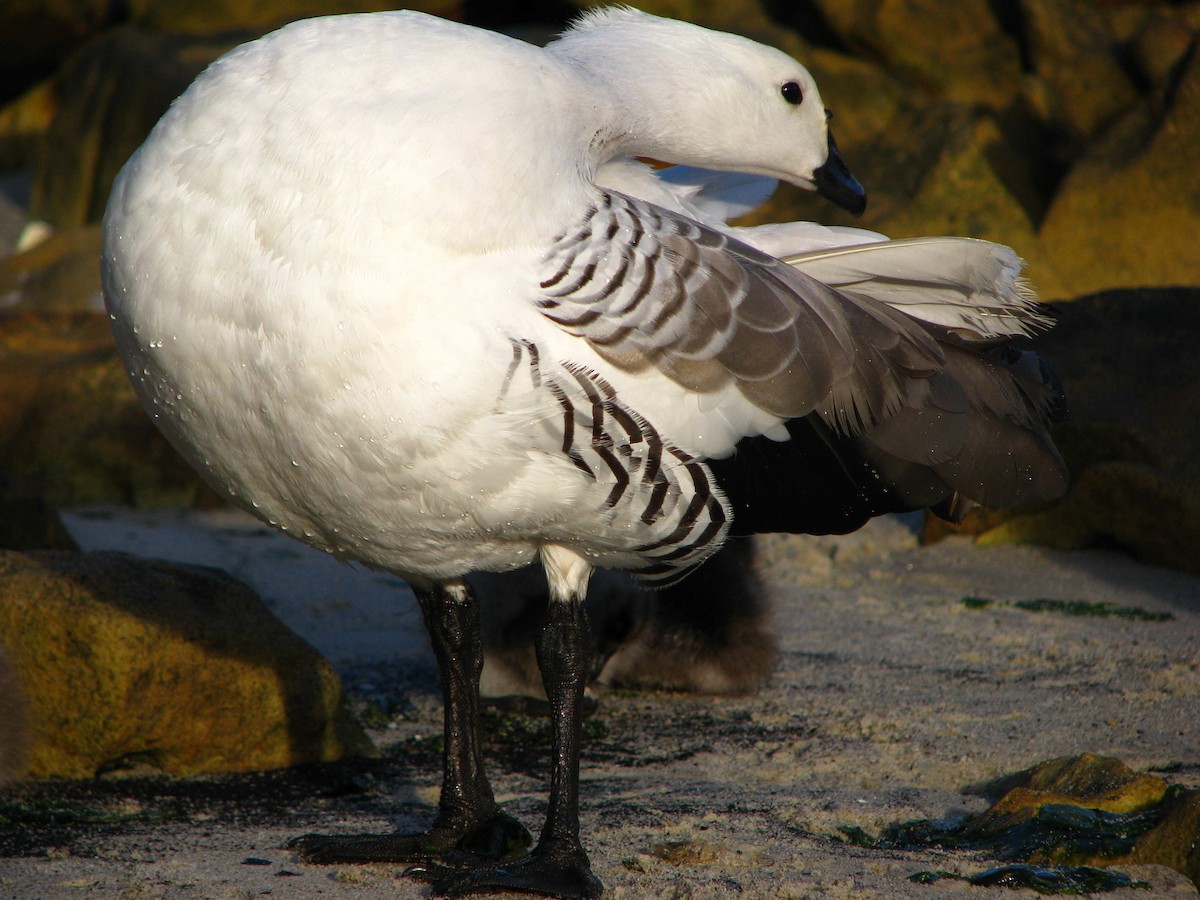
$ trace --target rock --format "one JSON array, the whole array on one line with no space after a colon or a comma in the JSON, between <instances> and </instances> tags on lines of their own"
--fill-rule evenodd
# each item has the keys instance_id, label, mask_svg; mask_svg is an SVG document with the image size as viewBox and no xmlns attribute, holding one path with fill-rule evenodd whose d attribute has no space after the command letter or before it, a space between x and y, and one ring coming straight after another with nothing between
<instances>
[{"instance_id":1,"label":"rock","mask_svg":"<svg viewBox=\"0 0 1200 900\"><path fill-rule=\"evenodd\" d=\"M66 309L100 311L104 309L98 262L100 256L102 235L97 224L54 233L31 248L0 260L0 309L9 310Z\"/></svg>"},{"instance_id":2,"label":"rock","mask_svg":"<svg viewBox=\"0 0 1200 900\"><path fill-rule=\"evenodd\" d=\"M7 0L0 8L0 103L6 101L53 71L58 61L114 19L119 5L108 0Z\"/></svg>"},{"instance_id":3,"label":"rock","mask_svg":"<svg viewBox=\"0 0 1200 900\"><path fill-rule=\"evenodd\" d=\"M1069 296L1116 287L1198 283L1195 236L1200 229L1200 111L1200 53L1192 52L1173 90L1164 89L1120 118L1083 156L1066 175L1039 231L1043 252L1051 258Z\"/></svg>"},{"instance_id":4,"label":"rock","mask_svg":"<svg viewBox=\"0 0 1200 900\"><path fill-rule=\"evenodd\" d=\"M34 158L38 147L53 120L58 103L58 93L52 80L48 79L35 85L22 95L0 106L0 169L16 169L29 165Z\"/></svg>"},{"instance_id":5,"label":"rock","mask_svg":"<svg viewBox=\"0 0 1200 900\"><path fill-rule=\"evenodd\" d=\"M1183 873L1200 886L1200 790L1186 790L1154 776L1136 774L1119 760L1084 754L1050 760L1018 775L1012 788L982 815L967 822L955 838L957 843L997 850L1004 859L1018 859L1037 864L1119 867L1129 864L1162 865Z\"/></svg>"},{"instance_id":6,"label":"rock","mask_svg":"<svg viewBox=\"0 0 1200 900\"><path fill-rule=\"evenodd\" d=\"M133 764L148 764L168 774L259 770L372 753L372 744L344 708L341 682L326 660L273 616L249 588L217 572L105 553L41 552L0 552L0 639L8 648L27 700L32 739L25 770L28 777L87 777Z\"/></svg>"},{"instance_id":7,"label":"rock","mask_svg":"<svg viewBox=\"0 0 1200 900\"><path fill-rule=\"evenodd\" d=\"M1196 39L1196 25L1187 21L1182 12L1170 7L1152 9L1130 41L1131 60L1138 74L1147 84L1157 87L1169 81L1176 75L1178 67L1186 58ZM1200 16L1194 16L1199 22Z\"/></svg>"},{"instance_id":8,"label":"rock","mask_svg":"<svg viewBox=\"0 0 1200 900\"><path fill-rule=\"evenodd\" d=\"M897 238L947 234L984 238L1013 246L1028 263L1027 276L1041 289L1055 295L1059 281L1055 264L1041 252L1034 224L1038 215L1040 173L994 116L953 103L940 103L900 112L883 132L844 154L851 168L868 189L869 200L866 212L858 219L832 207L827 201L801 189L783 185L765 207L748 218L748 222L808 220L866 228Z\"/></svg>"},{"instance_id":9,"label":"rock","mask_svg":"<svg viewBox=\"0 0 1200 900\"><path fill-rule=\"evenodd\" d=\"M290 21L316 16L395 9L397 5L387 0L276 0L248 3L243 0L128 0L133 18L142 28L167 33L201 35L217 35L237 30L263 34ZM404 8L414 9L453 19L463 19L463 0L415 0L403 4Z\"/></svg>"},{"instance_id":10,"label":"rock","mask_svg":"<svg viewBox=\"0 0 1200 900\"><path fill-rule=\"evenodd\" d=\"M105 314L50 311L0 316L0 470L25 480L30 489L56 507L112 501L135 506L162 505L172 506L215 505L221 502L159 433L135 397L117 353Z\"/></svg>"},{"instance_id":11,"label":"rock","mask_svg":"<svg viewBox=\"0 0 1200 900\"><path fill-rule=\"evenodd\" d=\"M1169 784L1156 776L1140 775L1116 758L1085 753L1077 756L1065 756L1043 762L1013 776L996 786L1005 793L986 813L971 822L969 831L977 834L1011 824L1014 817L1021 818L1028 812L1048 803L1073 802L1094 809L1117 813L1139 812L1160 803L1166 794Z\"/></svg>"},{"instance_id":12,"label":"rock","mask_svg":"<svg viewBox=\"0 0 1200 900\"><path fill-rule=\"evenodd\" d=\"M1031 91L1043 122L1055 137L1056 151L1065 162L1074 159L1094 136L1137 101L1138 93L1116 54L1115 40L1103 10L1076 0L1021 0L1023 29L1037 87Z\"/></svg>"},{"instance_id":13,"label":"rock","mask_svg":"<svg viewBox=\"0 0 1200 900\"><path fill-rule=\"evenodd\" d=\"M0 787L18 778L24 770L29 739L24 697L15 672L2 647L0 647Z\"/></svg>"},{"instance_id":14,"label":"rock","mask_svg":"<svg viewBox=\"0 0 1200 900\"><path fill-rule=\"evenodd\" d=\"M22 233L27 223L27 216L23 208L16 204L0 187L0 263L15 252ZM4 308L4 292L0 289L0 311Z\"/></svg>"},{"instance_id":15,"label":"rock","mask_svg":"<svg viewBox=\"0 0 1200 900\"><path fill-rule=\"evenodd\" d=\"M25 483L0 473L0 549L24 550L37 549L57 549L74 550L79 548L64 526L56 511ZM0 694L3 693L2 679L0 679ZM2 713L0 713L0 729L2 729Z\"/></svg>"},{"instance_id":16,"label":"rock","mask_svg":"<svg viewBox=\"0 0 1200 900\"><path fill-rule=\"evenodd\" d=\"M1066 496L1049 508L982 515L968 520L960 530L978 534L979 543L1030 541L1066 549L1116 543L1144 561L1200 573L1200 518L1200 359L1193 347L1194 334L1200 333L1200 287L1109 291L1056 306L1056 327L1038 337L1037 346L1064 382L1071 411L1070 420L1056 429L1055 439L1070 467L1073 482ZM954 529L930 522L924 536L929 540Z\"/></svg>"},{"instance_id":17,"label":"rock","mask_svg":"<svg viewBox=\"0 0 1200 900\"><path fill-rule=\"evenodd\" d=\"M1124 862L1165 865L1188 876L1196 886L1200 886L1200 790L1190 790L1168 801L1163 821L1151 831L1141 837Z\"/></svg>"},{"instance_id":18,"label":"rock","mask_svg":"<svg viewBox=\"0 0 1200 900\"><path fill-rule=\"evenodd\" d=\"M826 26L846 47L878 62L914 87L932 97L982 105L999 110L1008 106L1021 77L1021 54L1016 38L994 12L999 5L983 0L965 0L951 4L933 0L814 0L813 5L823 17Z\"/></svg>"},{"instance_id":19,"label":"rock","mask_svg":"<svg viewBox=\"0 0 1200 900\"><path fill-rule=\"evenodd\" d=\"M129 25L106 32L67 61L57 77L60 103L40 147L31 201L31 214L61 229L97 221L102 216L114 176L172 102L208 63L240 41L226 36L222 40L151 34Z\"/></svg>"},{"instance_id":20,"label":"rock","mask_svg":"<svg viewBox=\"0 0 1200 900\"><path fill-rule=\"evenodd\" d=\"M799 57L812 73L820 88L822 99L831 112L833 129L840 149L854 157L860 146L879 137L901 113L910 113L914 109L908 88L898 79L879 67L849 55L820 48L811 48Z\"/></svg>"},{"instance_id":21,"label":"rock","mask_svg":"<svg viewBox=\"0 0 1200 900\"><path fill-rule=\"evenodd\" d=\"M894 237L952 234L1001 241L1027 252L1036 246L1031 217L1010 185L1018 181L1021 159L994 117L954 104L939 104L926 107L894 124L893 134L917 133L898 142L893 135L864 154L862 169L872 184L881 185L872 199L874 209L861 220L864 227L878 227ZM1007 167L1007 178L1000 174Z\"/></svg>"}]
</instances>

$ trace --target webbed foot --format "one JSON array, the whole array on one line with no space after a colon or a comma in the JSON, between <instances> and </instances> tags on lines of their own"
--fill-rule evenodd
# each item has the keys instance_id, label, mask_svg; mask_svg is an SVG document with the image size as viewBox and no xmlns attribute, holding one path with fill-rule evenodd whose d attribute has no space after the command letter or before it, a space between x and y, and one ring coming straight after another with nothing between
<instances>
[{"instance_id":1,"label":"webbed foot","mask_svg":"<svg viewBox=\"0 0 1200 900\"><path fill-rule=\"evenodd\" d=\"M404 874L432 883L433 896L457 897L480 892L521 892L574 900L586 900L599 897L603 891L602 884L592 872L586 856L581 853L564 856L552 856L535 852L519 859L491 867L456 869L434 863L420 863L409 868Z\"/></svg>"}]
</instances>

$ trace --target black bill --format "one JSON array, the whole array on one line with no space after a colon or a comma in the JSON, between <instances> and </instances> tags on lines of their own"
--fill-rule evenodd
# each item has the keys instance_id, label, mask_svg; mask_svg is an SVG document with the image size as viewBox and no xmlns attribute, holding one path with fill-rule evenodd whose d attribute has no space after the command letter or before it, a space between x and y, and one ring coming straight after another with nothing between
<instances>
[{"instance_id":1,"label":"black bill","mask_svg":"<svg viewBox=\"0 0 1200 900\"><path fill-rule=\"evenodd\" d=\"M813 172L813 181L817 193L856 216L861 215L866 206L867 200L866 193L863 187L852 174L838 152L832 133L828 133L828 154L826 162Z\"/></svg>"}]
</instances>

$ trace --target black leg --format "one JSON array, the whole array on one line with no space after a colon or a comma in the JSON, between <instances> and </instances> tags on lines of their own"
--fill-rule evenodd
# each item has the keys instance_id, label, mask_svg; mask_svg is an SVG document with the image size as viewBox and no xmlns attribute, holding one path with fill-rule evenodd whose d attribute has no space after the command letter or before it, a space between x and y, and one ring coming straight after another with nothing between
<instances>
[{"instance_id":1,"label":"black leg","mask_svg":"<svg viewBox=\"0 0 1200 900\"><path fill-rule=\"evenodd\" d=\"M551 600L547 622L536 643L537 658L552 711L554 747L548 815L539 840L528 856L493 868L456 871L439 866L418 865L409 873L433 881L435 895L456 896L490 890L527 892L567 898L591 898L600 896L603 887L592 871L580 840L578 807L580 742L583 692L587 675L590 642L586 609L579 599Z\"/></svg>"},{"instance_id":2,"label":"black leg","mask_svg":"<svg viewBox=\"0 0 1200 900\"><path fill-rule=\"evenodd\" d=\"M583 603L570 601L552 601L549 605L547 624L536 644L537 657L552 714L554 746L548 813L534 856L579 860L586 869L588 861L580 843L578 802L582 709L583 693L589 671L589 621Z\"/></svg>"},{"instance_id":3,"label":"black leg","mask_svg":"<svg viewBox=\"0 0 1200 900\"><path fill-rule=\"evenodd\" d=\"M443 684L444 714L443 786L434 827L456 829L489 816L497 810L493 793L484 769L480 744L478 683L483 661L478 605L466 584L418 596L431 637Z\"/></svg>"},{"instance_id":4,"label":"black leg","mask_svg":"<svg viewBox=\"0 0 1200 900\"><path fill-rule=\"evenodd\" d=\"M429 832L416 834L338 836L306 835L289 843L306 861L322 863L379 862L413 862L469 856L503 859L523 852L532 841L527 829L497 806L483 764L480 742L478 684L483 661L478 604L466 583L439 586L417 594L439 666L444 696L444 774L439 809Z\"/></svg>"}]
</instances>

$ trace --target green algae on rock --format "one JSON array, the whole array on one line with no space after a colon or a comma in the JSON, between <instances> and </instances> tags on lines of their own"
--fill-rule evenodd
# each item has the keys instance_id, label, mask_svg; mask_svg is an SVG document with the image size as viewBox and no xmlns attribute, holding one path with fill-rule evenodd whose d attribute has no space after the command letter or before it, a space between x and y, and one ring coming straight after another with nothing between
<instances>
[{"instance_id":1,"label":"green algae on rock","mask_svg":"<svg viewBox=\"0 0 1200 900\"><path fill-rule=\"evenodd\" d=\"M1016 864L991 868L970 877L944 871L923 871L910 876L910 880L920 884L930 884L943 879L962 880L973 886L1001 886L1013 888L1027 888L1043 895L1075 895L1099 893L1124 888L1151 888L1148 883L1135 880L1126 874L1087 866L1059 867L1040 867L1023 864Z\"/></svg>"},{"instance_id":2,"label":"green algae on rock","mask_svg":"<svg viewBox=\"0 0 1200 900\"><path fill-rule=\"evenodd\" d=\"M1006 793L984 813L953 824L928 819L896 824L874 841L864 834L847 834L854 842L875 847L912 849L931 846L989 852L1005 862L1025 864L1008 866L969 879L971 883L1031 887L1041 893L1083 893L1137 884L1100 885L1087 870L1123 865L1158 864L1177 870L1200 885L1200 790L1189 790L1154 776L1136 773L1119 760L1086 754L1046 761L1000 783ZM932 881L946 873L917 873Z\"/></svg>"}]
</instances>

